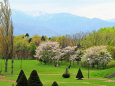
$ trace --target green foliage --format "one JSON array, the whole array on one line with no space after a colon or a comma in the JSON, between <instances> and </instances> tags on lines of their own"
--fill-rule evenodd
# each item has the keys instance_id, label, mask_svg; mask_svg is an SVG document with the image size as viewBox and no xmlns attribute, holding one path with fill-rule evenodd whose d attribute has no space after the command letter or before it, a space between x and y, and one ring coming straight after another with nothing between
<instances>
[{"instance_id":1,"label":"green foliage","mask_svg":"<svg viewBox=\"0 0 115 86\"><path fill-rule=\"evenodd\" d=\"M87 48L94 46L104 45L115 46L115 27L108 27L104 28L100 28L97 32L95 31L94 31L90 33L87 34L89 35L84 36L82 40L81 41L81 45L82 47Z\"/></svg>"},{"instance_id":2,"label":"green foliage","mask_svg":"<svg viewBox=\"0 0 115 86\"><path fill-rule=\"evenodd\" d=\"M40 80L36 70L33 70L31 74L30 75L29 79L28 80L28 86L43 86L42 82Z\"/></svg>"},{"instance_id":3,"label":"green foliage","mask_svg":"<svg viewBox=\"0 0 115 86\"><path fill-rule=\"evenodd\" d=\"M57 82L55 80L52 85L53 86L58 86Z\"/></svg>"},{"instance_id":4,"label":"green foliage","mask_svg":"<svg viewBox=\"0 0 115 86\"><path fill-rule=\"evenodd\" d=\"M113 46L108 46L107 49L111 54L113 59L115 59L115 47Z\"/></svg>"},{"instance_id":5,"label":"green foliage","mask_svg":"<svg viewBox=\"0 0 115 86\"><path fill-rule=\"evenodd\" d=\"M27 78L26 78L25 74L22 74L19 80L18 81L16 86L28 86Z\"/></svg>"},{"instance_id":6,"label":"green foliage","mask_svg":"<svg viewBox=\"0 0 115 86\"><path fill-rule=\"evenodd\" d=\"M68 46L73 46L74 44L72 40L63 35L64 36L60 36L56 39L56 43L57 41L63 49L64 48Z\"/></svg>"},{"instance_id":7,"label":"green foliage","mask_svg":"<svg viewBox=\"0 0 115 86\"><path fill-rule=\"evenodd\" d=\"M69 78L70 76L70 74L68 72L68 68L66 68L66 70L64 74L62 76L65 78Z\"/></svg>"},{"instance_id":8,"label":"green foliage","mask_svg":"<svg viewBox=\"0 0 115 86\"><path fill-rule=\"evenodd\" d=\"M47 37L46 36L42 36L41 39L42 41L46 41L47 39Z\"/></svg>"},{"instance_id":9,"label":"green foliage","mask_svg":"<svg viewBox=\"0 0 115 86\"><path fill-rule=\"evenodd\" d=\"M16 81L17 83L23 74L25 75L23 70L21 70Z\"/></svg>"},{"instance_id":10,"label":"green foliage","mask_svg":"<svg viewBox=\"0 0 115 86\"><path fill-rule=\"evenodd\" d=\"M34 58L35 53L36 49L36 45L33 43L31 43L30 48L30 52L32 57Z\"/></svg>"},{"instance_id":11,"label":"green foliage","mask_svg":"<svg viewBox=\"0 0 115 86\"><path fill-rule=\"evenodd\" d=\"M40 46L39 45L41 42L41 36L36 35L32 37L32 41L30 41L36 45L36 46Z\"/></svg>"},{"instance_id":12,"label":"green foliage","mask_svg":"<svg viewBox=\"0 0 115 86\"><path fill-rule=\"evenodd\" d=\"M113 60L107 64L107 68L110 68L115 67L115 60Z\"/></svg>"},{"instance_id":13,"label":"green foliage","mask_svg":"<svg viewBox=\"0 0 115 86\"><path fill-rule=\"evenodd\" d=\"M84 78L80 68L79 69L79 70L77 74L76 78L80 79Z\"/></svg>"}]
</instances>

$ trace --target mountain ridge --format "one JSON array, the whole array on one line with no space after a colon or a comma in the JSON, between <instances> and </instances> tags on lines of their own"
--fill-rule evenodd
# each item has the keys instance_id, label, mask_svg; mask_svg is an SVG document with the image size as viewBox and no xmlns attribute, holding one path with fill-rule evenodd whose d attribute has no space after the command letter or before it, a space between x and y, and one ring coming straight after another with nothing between
<instances>
[{"instance_id":1,"label":"mountain ridge","mask_svg":"<svg viewBox=\"0 0 115 86\"><path fill-rule=\"evenodd\" d=\"M94 30L97 30L102 27L110 27L115 26L115 22L108 21L97 18L90 18L79 16L74 15L67 13L63 13L49 14L45 14L38 16L33 16L27 15L22 12L17 11L13 11L12 13L12 17L14 24L14 34L17 35L28 33L32 36L35 35L40 35L53 36L57 36L69 34L72 34L80 32L90 32Z\"/></svg>"}]
</instances>

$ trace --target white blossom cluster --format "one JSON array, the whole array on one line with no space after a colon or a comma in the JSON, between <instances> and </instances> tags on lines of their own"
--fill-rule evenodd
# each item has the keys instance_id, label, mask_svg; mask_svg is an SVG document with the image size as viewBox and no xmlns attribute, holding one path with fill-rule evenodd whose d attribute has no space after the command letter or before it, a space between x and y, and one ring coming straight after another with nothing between
<instances>
[{"instance_id":1,"label":"white blossom cluster","mask_svg":"<svg viewBox=\"0 0 115 86\"><path fill-rule=\"evenodd\" d=\"M106 46L94 46L96 47L92 47L86 50L84 55L83 56L81 60L83 62L87 62L89 57L90 60L89 61L90 64L94 64L105 65L112 60L110 53L107 51Z\"/></svg>"},{"instance_id":2,"label":"white blossom cluster","mask_svg":"<svg viewBox=\"0 0 115 86\"><path fill-rule=\"evenodd\" d=\"M39 59L42 59L43 54L41 53L45 50L49 52L56 53L55 56L51 57L48 58L53 60L55 60L53 59L58 60L64 56L68 54L70 54L74 52L76 47L76 46L71 47L69 46L64 48L60 48L59 45L59 43L57 42L52 42L48 41L48 42L41 43L40 45L36 50L36 54L37 55L33 56ZM73 58L73 57L72 56L72 58Z\"/></svg>"},{"instance_id":3,"label":"white blossom cluster","mask_svg":"<svg viewBox=\"0 0 115 86\"><path fill-rule=\"evenodd\" d=\"M42 58L42 52L45 51L52 52L53 53L57 53L57 50L61 48L59 48L59 43L57 42L51 42L47 41L49 42L44 42L40 44L40 46L36 49L36 53L34 57L38 58L38 59Z\"/></svg>"}]
</instances>

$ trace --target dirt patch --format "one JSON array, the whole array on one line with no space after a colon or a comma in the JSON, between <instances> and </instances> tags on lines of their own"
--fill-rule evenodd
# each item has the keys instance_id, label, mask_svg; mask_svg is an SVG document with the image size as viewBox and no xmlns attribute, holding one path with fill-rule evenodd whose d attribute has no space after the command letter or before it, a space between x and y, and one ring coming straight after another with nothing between
<instances>
[{"instance_id":1,"label":"dirt patch","mask_svg":"<svg viewBox=\"0 0 115 86\"><path fill-rule=\"evenodd\" d=\"M56 82L59 83L87 83L90 84L88 82Z\"/></svg>"},{"instance_id":2,"label":"dirt patch","mask_svg":"<svg viewBox=\"0 0 115 86\"><path fill-rule=\"evenodd\" d=\"M102 80L106 80L108 79L102 78L90 78L89 79L93 79ZM82 79L87 79L89 78L84 78ZM76 79L76 78L75 77L75 79Z\"/></svg>"},{"instance_id":3,"label":"dirt patch","mask_svg":"<svg viewBox=\"0 0 115 86\"><path fill-rule=\"evenodd\" d=\"M41 75L63 75L61 74L38 74ZM77 74L75 73L69 73L72 74Z\"/></svg>"},{"instance_id":4,"label":"dirt patch","mask_svg":"<svg viewBox=\"0 0 115 86\"><path fill-rule=\"evenodd\" d=\"M3 77L3 75L0 75L0 77Z\"/></svg>"},{"instance_id":5,"label":"dirt patch","mask_svg":"<svg viewBox=\"0 0 115 86\"><path fill-rule=\"evenodd\" d=\"M5 79L0 79L0 81L6 81L11 82L15 82L17 81Z\"/></svg>"},{"instance_id":6,"label":"dirt patch","mask_svg":"<svg viewBox=\"0 0 115 86\"><path fill-rule=\"evenodd\" d=\"M103 81L106 82L115 82L115 80L106 80L108 81Z\"/></svg>"}]
</instances>

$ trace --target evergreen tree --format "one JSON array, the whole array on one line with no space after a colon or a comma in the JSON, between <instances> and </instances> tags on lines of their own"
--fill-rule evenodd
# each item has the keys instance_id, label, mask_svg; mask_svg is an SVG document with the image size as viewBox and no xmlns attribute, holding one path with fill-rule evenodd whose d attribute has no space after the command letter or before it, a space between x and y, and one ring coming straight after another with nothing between
<instances>
[{"instance_id":1,"label":"evergreen tree","mask_svg":"<svg viewBox=\"0 0 115 86\"><path fill-rule=\"evenodd\" d=\"M30 75L29 79L28 80L28 86L43 86L42 82L40 80L36 70L33 70L31 74Z\"/></svg>"},{"instance_id":2,"label":"evergreen tree","mask_svg":"<svg viewBox=\"0 0 115 86\"><path fill-rule=\"evenodd\" d=\"M80 68L79 69L79 70L77 74L76 78L80 79L84 78Z\"/></svg>"},{"instance_id":3,"label":"evergreen tree","mask_svg":"<svg viewBox=\"0 0 115 86\"><path fill-rule=\"evenodd\" d=\"M46 41L46 37L44 36L42 36L41 40L44 41Z\"/></svg>"},{"instance_id":4,"label":"evergreen tree","mask_svg":"<svg viewBox=\"0 0 115 86\"><path fill-rule=\"evenodd\" d=\"M25 75L23 70L21 70L16 81L17 83L23 74Z\"/></svg>"},{"instance_id":5,"label":"evergreen tree","mask_svg":"<svg viewBox=\"0 0 115 86\"><path fill-rule=\"evenodd\" d=\"M32 40L32 38L29 38L28 42L29 44Z\"/></svg>"},{"instance_id":6,"label":"evergreen tree","mask_svg":"<svg viewBox=\"0 0 115 86\"><path fill-rule=\"evenodd\" d=\"M53 86L58 86L57 82L55 80L52 85Z\"/></svg>"},{"instance_id":7,"label":"evergreen tree","mask_svg":"<svg viewBox=\"0 0 115 86\"><path fill-rule=\"evenodd\" d=\"M29 34L27 32L25 36L28 37L29 37Z\"/></svg>"},{"instance_id":8,"label":"evergreen tree","mask_svg":"<svg viewBox=\"0 0 115 86\"><path fill-rule=\"evenodd\" d=\"M22 74L22 75L18 81L16 86L28 86L27 79L25 75L26 74Z\"/></svg>"}]
</instances>

